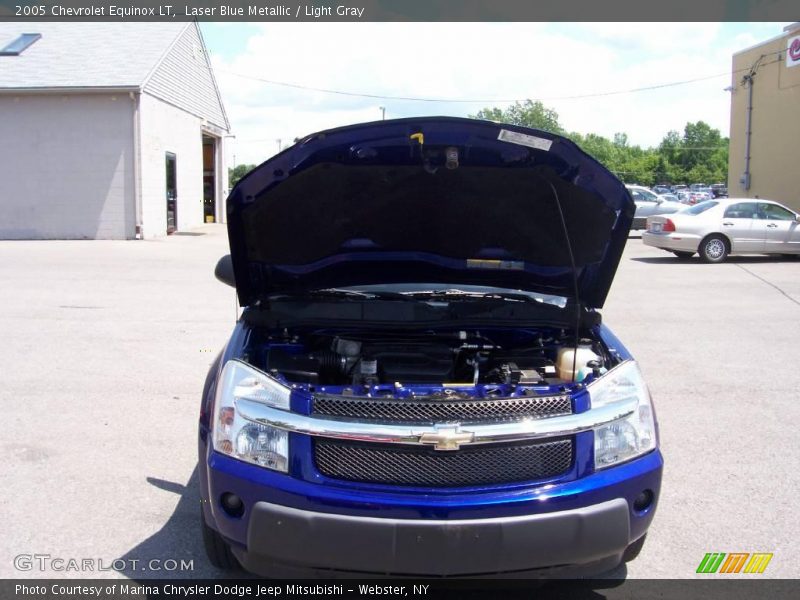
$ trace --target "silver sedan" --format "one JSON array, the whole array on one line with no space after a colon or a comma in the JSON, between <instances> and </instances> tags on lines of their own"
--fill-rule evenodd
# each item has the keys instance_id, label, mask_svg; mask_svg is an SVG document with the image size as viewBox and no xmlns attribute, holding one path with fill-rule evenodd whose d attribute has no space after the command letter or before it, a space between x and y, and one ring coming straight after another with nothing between
<instances>
[{"instance_id":1,"label":"silver sedan","mask_svg":"<svg viewBox=\"0 0 800 600\"><path fill-rule=\"evenodd\" d=\"M680 258L689 258L697 252L703 261L713 263L723 262L729 254L752 254L775 253L789 255L800 255L800 214L774 201L760 199L732 198L705 201L670 215L648 217L647 230L641 235L645 244L672 252Z\"/></svg>"},{"instance_id":2,"label":"silver sedan","mask_svg":"<svg viewBox=\"0 0 800 600\"><path fill-rule=\"evenodd\" d=\"M633 198L636 206L632 229L642 229L645 227L647 218L652 215L674 213L684 207L677 199L673 200L657 194L642 186L626 185L626 187Z\"/></svg>"}]
</instances>

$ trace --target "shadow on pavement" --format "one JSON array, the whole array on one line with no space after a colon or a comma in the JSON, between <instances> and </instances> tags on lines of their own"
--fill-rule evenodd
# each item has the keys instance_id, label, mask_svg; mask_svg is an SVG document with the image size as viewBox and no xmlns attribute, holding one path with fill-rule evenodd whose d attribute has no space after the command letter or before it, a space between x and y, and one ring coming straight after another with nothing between
<instances>
[{"instance_id":1,"label":"shadow on pavement","mask_svg":"<svg viewBox=\"0 0 800 600\"><path fill-rule=\"evenodd\" d=\"M177 494L180 498L173 513L158 531L132 548L118 559L125 560L126 568L118 572L133 579L184 578L225 578L242 576L241 573L228 574L215 568L208 563L205 553L199 521L200 516L197 466L195 467L187 483L183 484L150 477L146 479L149 484L167 492ZM154 566L157 570L148 568L149 561L159 561ZM191 564L191 568L181 569L182 560L184 564ZM177 569L168 569L172 565L172 561L177 562Z\"/></svg>"},{"instance_id":2,"label":"shadow on pavement","mask_svg":"<svg viewBox=\"0 0 800 600\"><path fill-rule=\"evenodd\" d=\"M797 257L791 257L779 255L758 255L756 256L736 256L728 257L723 264L747 264L770 263L779 263L784 262L793 263L798 261ZM670 254L665 254L664 256L652 257L633 257L628 260L639 262L654 264L692 264L703 265L710 264L702 262L698 256L694 256L688 259L682 259ZM711 263L710 266L715 266Z\"/></svg>"}]
</instances>

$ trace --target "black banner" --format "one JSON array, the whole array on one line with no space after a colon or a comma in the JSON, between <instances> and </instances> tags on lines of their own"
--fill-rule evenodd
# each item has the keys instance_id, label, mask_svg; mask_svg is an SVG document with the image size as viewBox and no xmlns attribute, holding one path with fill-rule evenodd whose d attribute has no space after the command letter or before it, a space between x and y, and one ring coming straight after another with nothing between
<instances>
[{"instance_id":1,"label":"black banner","mask_svg":"<svg viewBox=\"0 0 800 600\"><path fill-rule=\"evenodd\" d=\"M0 20L95 21L169 21L178 20L223 21L449 21L472 22L545 21L792 21L797 19L797 0L671 0L667 2L643 2L639 0L572 0L568 2L557 0L254 0L80 0L74 1L46 0L0 0Z\"/></svg>"},{"instance_id":2,"label":"black banner","mask_svg":"<svg viewBox=\"0 0 800 600\"><path fill-rule=\"evenodd\" d=\"M415 580L411 579L389 580L300 580L296 581L235 579L221 580L84 580L76 579L54 580L0 580L0 598L20 600L77 600L176 599L191 600L296 599L314 597L339 598L346 600L369 598L405 598L432 600L441 598L478 599L483 598L578 599L679 598L683 600L702 599L731 600L757 598L779 600L797 597L800 587L796 580L756 579L752 576L724 579L712 576L707 579L679 580L617 580L613 579L540 581L536 580Z\"/></svg>"}]
</instances>

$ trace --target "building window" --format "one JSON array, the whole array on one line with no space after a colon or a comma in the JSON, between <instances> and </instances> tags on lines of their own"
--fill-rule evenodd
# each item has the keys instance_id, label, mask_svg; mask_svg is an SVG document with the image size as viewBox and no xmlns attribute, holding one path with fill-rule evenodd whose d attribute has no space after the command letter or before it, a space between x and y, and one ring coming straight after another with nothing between
<instances>
[{"instance_id":1,"label":"building window","mask_svg":"<svg viewBox=\"0 0 800 600\"><path fill-rule=\"evenodd\" d=\"M42 38L41 34L35 33L24 33L1 49L0 50L0 56L18 56L34 43Z\"/></svg>"}]
</instances>

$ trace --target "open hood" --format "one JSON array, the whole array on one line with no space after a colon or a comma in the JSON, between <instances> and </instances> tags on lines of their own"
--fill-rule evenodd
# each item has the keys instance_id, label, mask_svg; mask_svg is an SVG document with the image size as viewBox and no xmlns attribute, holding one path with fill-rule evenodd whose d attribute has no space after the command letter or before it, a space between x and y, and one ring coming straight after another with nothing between
<instances>
[{"instance_id":1,"label":"open hood","mask_svg":"<svg viewBox=\"0 0 800 600\"><path fill-rule=\"evenodd\" d=\"M257 167L236 185L227 202L229 240L238 296L244 307L271 294L356 285L391 283L423 283L483 285L575 297L586 307L602 307L626 242L636 206L622 183L603 166L565 138L550 133L514 126L461 118L433 117L380 121L324 131L309 136Z\"/></svg>"}]
</instances>

